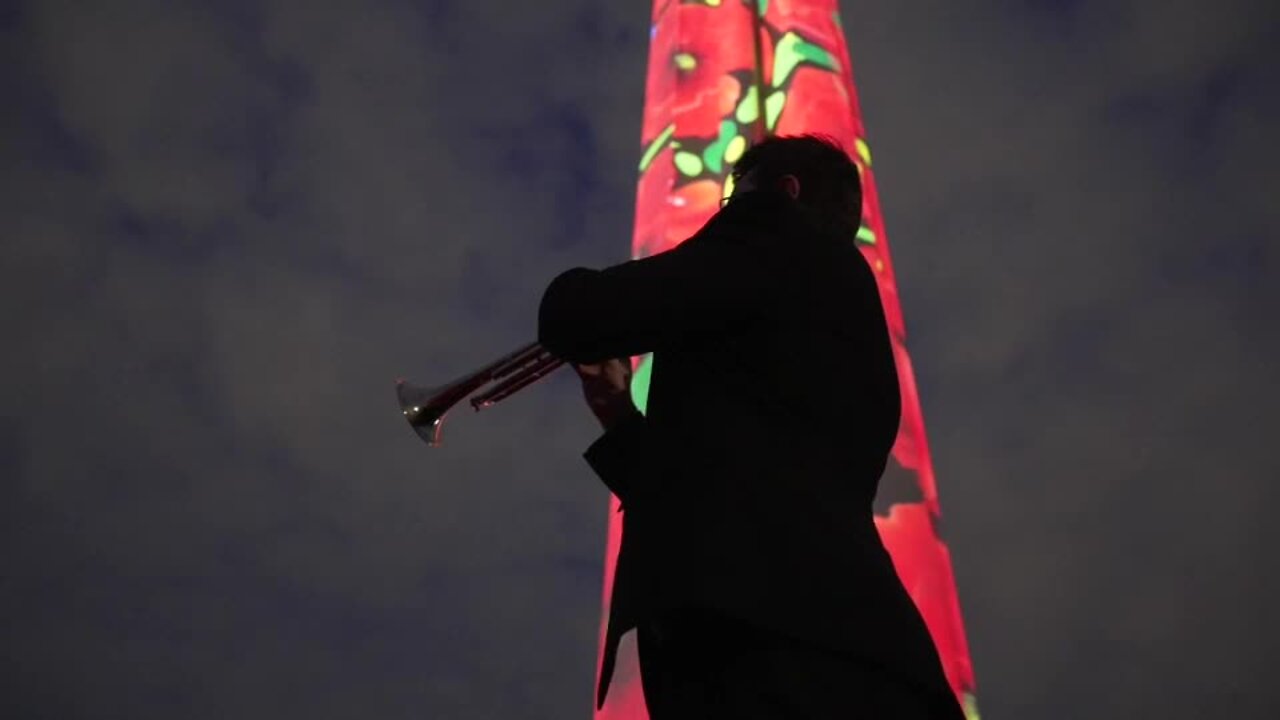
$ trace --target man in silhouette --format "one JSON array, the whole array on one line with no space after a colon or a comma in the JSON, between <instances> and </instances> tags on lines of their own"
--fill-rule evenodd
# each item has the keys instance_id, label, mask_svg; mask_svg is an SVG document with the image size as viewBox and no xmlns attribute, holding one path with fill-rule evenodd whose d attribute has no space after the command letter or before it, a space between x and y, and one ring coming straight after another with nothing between
<instances>
[{"instance_id":1,"label":"man in silhouette","mask_svg":"<svg viewBox=\"0 0 1280 720\"><path fill-rule=\"evenodd\" d=\"M732 169L736 188L725 206L688 240L672 250L601 270L573 268L553 279L539 307L539 340L548 350L576 366L590 407L606 430L584 457L622 504L623 524L596 706L606 698L620 636L636 627L643 692L652 720L740 718L834 718L907 719L962 718L926 626L898 578L873 522L872 501L896 436L901 394L875 275L854 243L862 204L859 171L841 147L819 136L769 138L749 149ZM630 400L628 357L653 352L646 414L640 414Z\"/></svg>"}]
</instances>

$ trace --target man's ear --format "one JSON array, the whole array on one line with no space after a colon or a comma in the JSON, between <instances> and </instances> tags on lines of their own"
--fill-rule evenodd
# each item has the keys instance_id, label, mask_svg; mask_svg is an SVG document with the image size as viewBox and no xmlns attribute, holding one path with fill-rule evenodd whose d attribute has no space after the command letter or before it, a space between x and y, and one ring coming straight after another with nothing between
<instances>
[{"instance_id":1,"label":"man's ear","mask_svg":"<svg viewBox=\"0 0 1280 720\"><path fill-rule=\"evenodd\" d=\"M778 188L793 199L798 199L800 192L800 184L799 180L795 175L789 174L784 174L777 180Z\"/></svg>"}]
</instances>

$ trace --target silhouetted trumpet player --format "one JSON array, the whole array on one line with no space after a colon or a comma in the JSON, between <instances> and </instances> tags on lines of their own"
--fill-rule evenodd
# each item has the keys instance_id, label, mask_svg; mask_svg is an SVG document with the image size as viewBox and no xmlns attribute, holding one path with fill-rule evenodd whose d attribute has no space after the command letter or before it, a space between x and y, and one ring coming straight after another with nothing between
<instances>
[{"instance_id":1,"label":"silhouetted trumpet player","mask_svg":"<svg viewBox=\"0 0 1280 720\"><path fill-rule=\"evenodd\" d=\"M579 374L589 406L606 432L585 451L585 459L622 504L624 517L596 704L604 706L621 635L636 628L643 693L652 720L869 718L902 720L963 718L924 622L901 583L873 523L872 502L898 430L901 393L875 275L853 242L861 218L861 185L857 167L838 145L818 137L768 138L748 150L733 168L734 192L726 205L694 235L672 250L601 270L574 268L553 279L539 307L538 341L432 394L401 383L400 404L422 438L435 443L444 410L495 381L500 384L471 399L477 409L539 379L567 360ZM654 352L647 411L643 416L631 402L629 357Z\"/></svg>"}]
</instances>

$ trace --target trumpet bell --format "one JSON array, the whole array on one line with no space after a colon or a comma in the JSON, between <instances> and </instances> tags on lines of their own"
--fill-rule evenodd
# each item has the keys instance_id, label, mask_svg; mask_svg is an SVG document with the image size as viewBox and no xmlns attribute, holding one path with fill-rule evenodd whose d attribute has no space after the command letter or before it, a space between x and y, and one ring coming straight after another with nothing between
<instances>
[{"instance_id":1,"label":"trumpet bell","mask_svg":"<svg viewBox=\"0 0 1280 720\"><path fill-rule=\"evenodd\" d=\"M398 401L403 414L416 434L428 445L434 447L440 445L441 429L445 414L437 410L440 391L436 389L426 389L409 383L401 378L396 383L396 392Z\"/></svg>"},{"instance_id":2,"label":"trumpet bell","mask_svg":"<svg viewBox=\"0 0 1280 720\"><path fill-rule=\"evenodd\" d=\"M431 447L441 445L441 427L445 416L454 405L476 393L470 402L474 410L483 410L546 376L565 363L534 342L527 345L474 372L446 385L428 389L412 385L402 378L396 381L397 396L402 413L416 434Z\"/></svg>"}]
</instances>

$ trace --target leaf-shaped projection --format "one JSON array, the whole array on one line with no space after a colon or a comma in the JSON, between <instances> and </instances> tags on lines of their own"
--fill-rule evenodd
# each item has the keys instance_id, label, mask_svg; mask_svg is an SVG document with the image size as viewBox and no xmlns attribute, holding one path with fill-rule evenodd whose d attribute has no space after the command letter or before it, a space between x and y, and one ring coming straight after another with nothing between
<instances>
[{"instance_id":1,"label":"leaf-shaped projection","mask_svg":"<svg viewBox=\"0 0 1280 720\"><path fill-rule=\"evenodd\" d=\"M672 136L675 130L675 124L671 123L650 143L643 154L639 164L639 171L642 173L646 171L653 160Z\"/></svg>"},{"instance_id":2,"label":"leaf-shaped projection","mask_svg":"<svg viewBox=\"0 0 1280 720\"><path fill-rule=\"evenodd\" d=\"M872 163L871 155L868 143L863 138L859 137L855 139L855 148L858 155L865 167L870 167Z\"/></svg>"},{"instance_id":3,"label":"leaf-shaped projection","mask_svg":"<svg viewBox=\"0 0 1280 720\"><path fill-rule=\"evenodd\" d=\"M785 105L786 97L786 93L780 89L770 94L765 101L766 123L767 128L772 132L782 111Z\"/></svg>"},{"instance_id":4,"label":"leaf-shaped projection","mask_svg":"<svg viewBox=\"0 0 1280 720\"><path fill-rule=\"evenodd\" d=\"M828 50L804 39L793 31L786 33L778 42L775 50L772 76L772 84L775 88L783 86L795 68L803 62L808 62L827 70L835 72L841 72L841 65Z\"/></svg>"},{"instance_id":5,"label":"leaf-shaped projection","mask_svg":"<svg viewBox=\"0 0 1280 720\"><path fill-rule=\"evenodd\" d=\"M738 136L736 123L732 120L726 119L721 122L717 140L705 148L703 155L703 161L707 169L713 173L720 173L723 168L726 152L731 140Z\"/></svg>"},{"instance_id":6,"label":"leaf-shaped projection","mask_svg":"<svg viewBox=\"0 0 1280 720\"><path fill-rule=\"evenodd\" d=\"M747 87L746 93L741 101L736 108L735 115L736 120L744 125L749 125L755 122L758 116L758 87L753 83Z\"/></svg>"},{"instance_id":7,"label":"leaf-shaped projection","mask_svg":"<svg viewBox=\"0 0 1280 720\"><path fill-rule=\"evenodd\" d=\"M703 169L703 163L701 158L695 153L684 151L680 151L675 154L674 159L677 168L682 175L693 177L702 173Z\"/></svg>"}]
</instances>

